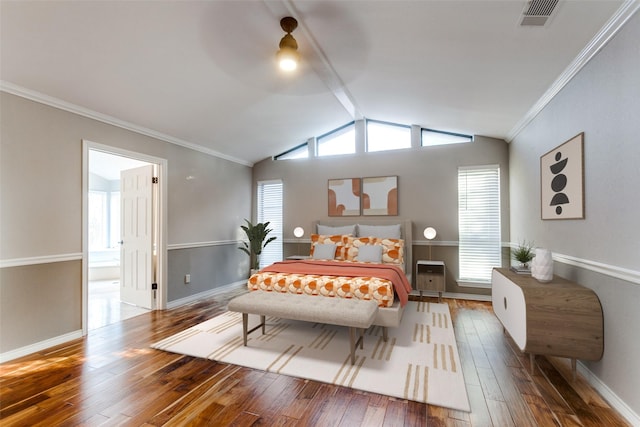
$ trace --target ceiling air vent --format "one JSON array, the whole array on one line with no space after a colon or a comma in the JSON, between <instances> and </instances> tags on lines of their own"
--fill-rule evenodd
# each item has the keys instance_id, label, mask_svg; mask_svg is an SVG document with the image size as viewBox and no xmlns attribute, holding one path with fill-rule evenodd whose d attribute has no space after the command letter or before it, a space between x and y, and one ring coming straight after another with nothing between
<instances>
[{"instance_id":1,"label":"ceiling air vent","mask_svg":"<svg viewBox=\"0 0 640 427\"><path fill-rule=\"evenodd\" d=\"M524 8L520 24L522 26L544 26L552 15L559 1L560 0L531 0L526 2L525 8Z\"/></svg>"}]
</instances>

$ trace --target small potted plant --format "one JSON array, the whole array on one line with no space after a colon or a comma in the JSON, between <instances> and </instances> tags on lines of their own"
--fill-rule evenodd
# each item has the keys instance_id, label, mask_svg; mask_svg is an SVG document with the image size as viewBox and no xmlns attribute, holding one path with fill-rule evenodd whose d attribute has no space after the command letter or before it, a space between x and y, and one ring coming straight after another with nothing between
<instances>
[{"instance_id":1,"label":"small potted plant","mask_svg":"<svg viewBox=\"0 0 640 427\"><path fill-rule=\"evenodd\" d=\"M250 267L252 272L259 269L259 258L264 247L277 238L273 236L267 239L267 235L273 230L268 228L269 222L252 224L249 220L245 219L247 225L241 225L241 227L244 231L249 242L243 241L243 245L238 248L250 256Z\"/></svg>"},{"instance_id":2,"label":"small potted plant","mask_svg":"<svg viewBox=\"0 0 640 427\"><path fill-rule=\"evenodd\" d=\"M523 241L518 247L512 250L512 258L520 263L519 268L522 269L529 269L529 263L533 259L535 255L534 251L533 244L526 241Z\"/></svg>"}]
</instances>

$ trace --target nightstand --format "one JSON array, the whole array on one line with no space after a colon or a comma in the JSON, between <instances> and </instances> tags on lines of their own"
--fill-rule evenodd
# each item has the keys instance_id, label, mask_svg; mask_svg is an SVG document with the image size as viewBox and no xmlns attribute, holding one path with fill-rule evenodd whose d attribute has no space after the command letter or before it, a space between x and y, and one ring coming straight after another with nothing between
<instances>
[{"instance_id":1,"label":"nightstand","mask_svg":"<svg viewBox=\"0 0 640 427\"><path fill-rule=\"evenodd\" d=\"M434 291L438 292L438 300L440 303L442 294L445 290L445 264L441 261L434 261L418 260L416 266L416 287L420 293L420 298L422 298L422 291Z\"/></svg>"}]
</instances>

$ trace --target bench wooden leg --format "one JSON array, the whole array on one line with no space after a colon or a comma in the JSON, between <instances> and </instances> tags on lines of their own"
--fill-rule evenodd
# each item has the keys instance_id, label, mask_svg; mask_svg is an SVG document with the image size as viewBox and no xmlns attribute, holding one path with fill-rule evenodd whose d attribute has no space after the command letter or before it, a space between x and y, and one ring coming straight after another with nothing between
<instances>
[{"instance_id":1,"label":"bench wooden leg","mask_svg":"<svg viewBox=\"0 0 640 427\"><path fill-rule=\"evenodd\" d=\"M249 334L260 328L261 328L263 336L265 333L265 329L266 325L265 316L260 314L260 324L256 326L250 330L248 330L248 313L242 313L243 331L243 342L244 346L247 346L247 338Z\"/></svg>"},{"instance_id":2,"label":"bench wooden leg","mask_svg":"<svg viewBox=\"0 0 640 427\"><path fill-rule=\"evenodd\" d=\"M351 364L355 364L355 358L356 338L356 328L352 327L349 327L350 346L350 350Z\"/></svg>"},{"instance_id":3,"label":"bench wooden leg","mask_svg":"<svg viewBox=\"0 0 640 427\"><path fill-rule=\"evenodd\" d=\"M248 313L242 313L243 331L243 342L244 346L247 346L248 326Z\"/></svg>"},{"instance_id":4,"label":"bench wooden leg","mask_svg":"<svg viewBox=\"0 0 640 427\"><path fill-rule=\"evenodd\" d=\"M383 341L386 342L388 341L388 328L385 326L382 327L383 337Z\"/></svg>"}]
</instances>

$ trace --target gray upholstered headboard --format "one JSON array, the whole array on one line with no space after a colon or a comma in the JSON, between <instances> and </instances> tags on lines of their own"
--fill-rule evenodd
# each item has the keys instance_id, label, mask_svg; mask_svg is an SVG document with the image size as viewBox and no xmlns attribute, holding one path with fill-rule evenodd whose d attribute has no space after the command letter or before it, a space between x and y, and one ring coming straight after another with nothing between
<instances>
[{"instance_id":1,"label":"gray upholstered headboard","mask_svg":"<svg viewBox=\"0 0 640 427\"><path fill-rule=\"evenodd\" d=\"M401 236L405 243L404 253L405 273L409 278L411 276L413 268L412 253L412 224L411 220L404 220L396 217L392 218L367 218L359 217L355 218L352 217L348 218L332 218L327 220L315 221L313 224L312 232L317 233L317 224L332 226L343 226L356 224L369 225L391 225L400 224Z\"/></svg>"}]
</instances>

